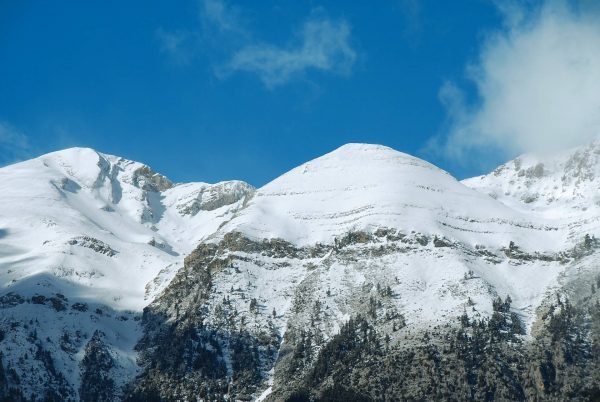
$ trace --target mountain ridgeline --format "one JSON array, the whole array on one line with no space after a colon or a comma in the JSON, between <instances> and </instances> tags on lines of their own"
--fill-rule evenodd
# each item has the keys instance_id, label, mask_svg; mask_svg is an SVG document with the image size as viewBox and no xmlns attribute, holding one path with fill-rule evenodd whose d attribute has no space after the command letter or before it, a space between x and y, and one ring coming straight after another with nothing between
<instances>
[{"instance_id":1,"label":"mountain ridgeline","mask_svg":"<svg viewBox=\"0 0 600 402\"><path fill-rule=\"evenodd\" d=\"M216 183L174 183L140 163L86 149L68 149L0 169L0 357L0 400L15 401L476 401L529 401L600 400L600 202L596 190L600 184L600 143L593 143L563 154L547 156L524 155L487 175L460 182L432 164L383 146L352 143L298 167L258 189L239 181Z\"/></svg>"}]
</instances>

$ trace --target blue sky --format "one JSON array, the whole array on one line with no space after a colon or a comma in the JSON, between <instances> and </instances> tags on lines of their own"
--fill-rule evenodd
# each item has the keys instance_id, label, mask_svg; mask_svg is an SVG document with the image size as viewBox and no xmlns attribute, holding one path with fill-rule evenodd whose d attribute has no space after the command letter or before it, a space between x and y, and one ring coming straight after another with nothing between
<instances>
[{"instance_id":1,"label":"blue sky","mask_svg":"<svg viewBox=\"0 0 600 402\"><path fill-rule=\"evenodd\" d=\"M587 7L585 13L563 1L552 7L540 2L519 3L478 0L444 2L429 0L393 0L376 2L331 0L241 2L230 0L194 0L174 2L140 1L34 1L0 2L0 165L70 146L84 146L144 162L176 181L241 179L260 186L293 167L348 142L380 143L428 160L460 178L482 173L521 151L527 151L538 138L523 142L530 131L544 133L548 110L538 110L539 125L526 121L498 126L500 110L522 110L514 101L522 86L517 76L525 62L535 77L539 60L527 60L527 46L552 39L554 20L558 37L569 23L583 30L578 42L598 39L583 28L596 21ZM561 89L545 94L529 88L537 97L565 95ZM566 67L566 79L583 73ZM581 50L583 57L596 52L594 45ZM558 69L543 75L553 83ZM553 55L553 49L539 56L542 61ZM595 110L595 97L591 94L590 110ZM573 115L576 123L583 118Z\"/></svg>"}]
</instances>

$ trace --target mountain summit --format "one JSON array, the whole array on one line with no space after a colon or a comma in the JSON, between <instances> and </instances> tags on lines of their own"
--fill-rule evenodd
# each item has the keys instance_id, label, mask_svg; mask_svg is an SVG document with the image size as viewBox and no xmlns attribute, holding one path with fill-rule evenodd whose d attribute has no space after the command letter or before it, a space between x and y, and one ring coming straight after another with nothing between
<instances>
[{"instance_id":1,"label":"mountain summit","mask_svg":"<svg viewBox=\"0 0 600 402\"><path fill-rule=\"evenodd\" d=\"M71 148L0 169L0 396L16 400L261 400L325 400L334 393L348 400L420 400L439 392L438 398L455 400L560 398L577 384L596 383L592 345L600 338L591 308L598 299L598 219L595 190L600 167L597 143L563 154L544 158L526 154L484 176L460 182L432 164L381 145L348 144L289 171L257 190L240 180L217 183L175 183L143 164L84 148ZM590 395L595 389L581 385L579 395Z\"/></svg>"},{"instance_id":2,"label":"mountain summit","mask_svg":"<svg viewBox=\"0 0 600 402\"><path fill-rule=\"evenodd\" d=\"M486 195L472 189L459 182L446 172L425 161L381 145L359 144L347 144L323 156L295 168L259 189L247 206L221 229L220 234L238 230L253 238L280 238L299 245L331 241L347 232L364 230L371 232L383 227L455 238L473 245L480 244L499 246L507 244L511 239L529 247L540 247L556 241L541 229L536 236L537 244L533 245L529 227L541 228L540 222L532 222L527 215L514 210Z\"/></svg>"},{"instance_id":3,"label":"mountain summit","mask_svg":"<svg viewBox=\"0 0 600 402\"><path fill-rule=\"evenodd\" d=\"M588 210L590 215L598 215L598 209L600 205L600 197L597 191L600 179L600 139L586 145L556 154L547 155L539 154L526 154L519 157L502 165L489 174L477 177L463 181L466 185L486 193L512 207L538 215L556 218L562 218L566 216L585 215Z\"/></svg>"}]
</instances>

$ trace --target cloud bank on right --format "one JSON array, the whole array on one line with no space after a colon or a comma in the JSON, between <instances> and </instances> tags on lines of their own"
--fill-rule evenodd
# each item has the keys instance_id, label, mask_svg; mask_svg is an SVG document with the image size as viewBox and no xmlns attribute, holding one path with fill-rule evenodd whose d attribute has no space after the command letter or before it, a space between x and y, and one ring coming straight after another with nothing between
<instances>
[{"instance_id":1,"label":"cloud bank on right","mask_svg":"<svg viewBox=\"0 0 600 402\"><path fill-rule=\"evenodd\" d=\"M584 2L548 1L540 5L527 7L513 2L497 2L498 7L504 18L503 28L488 34L484 40L477 59L467 66L467 78L473 86L475 96L471 97L454 82L446 82L440 90L440 98L448 113L448 124L443 133L430 141L429 147L449 158L457 160L473 160L472 155L483 155L499 152L508 157L517 153L534 151L538 152L553 151L578 145L593 140L600 132L600 13L598 8Z\"/></svg>"}]
</instances>

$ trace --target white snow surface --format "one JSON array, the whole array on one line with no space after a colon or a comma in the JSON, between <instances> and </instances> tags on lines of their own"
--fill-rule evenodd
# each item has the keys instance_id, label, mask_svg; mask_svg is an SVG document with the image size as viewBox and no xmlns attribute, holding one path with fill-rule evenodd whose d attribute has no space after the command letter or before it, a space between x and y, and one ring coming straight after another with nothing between
<instances>
[{"instance_id":1,"label":"white snow surface","mask_svg":"<svg viewBox=\"0 0 600 402\"><path fill-rule=\"evenodd\" d=\"M148 178L135 173L145 165L84 148L71 148L0 169L0 283L6 288L26 295L35 291L35 287L21 285L29 279L37 280L44 275L45 285L59 289L66 285L73 287L69 295L101 302L115 309L139 311L152 300L145 296L146 286L164 268L181 263L184 257L204 238L212 233L240 207L243 199L210 211L201 210L194 215L185 213L185 208L200 202L203 195L215 198L218 194L209 194L211 189L220 190L248 186L240 182L230 182L211 185L204 183L193 183L174 185L161 191L143 190ZM112 256L87 248L80 239L85 236L106 244L116 253Z\"/></svg>"},{"instance_id":2,"label":"white snow surface","mask_svg":"<svg viewBox=\"0 0 600 402\"><path fill-rule=\"evenodd\" d=\"M141 333L139 314L169 282L183 263L183 259L200 241L213 232L238 209L252 192L252 187L242 182L172 184L165 178L153 172L145 165L85 148L71 148L0 169L0 297L12 293L28 298L37 295L48 297L67 296L65 311L54 311L48 302L44 307L26 303L0 310L0 327L9 328L11 322L20 322L24 325L10 331L2 349L4 361L18 372L24 392L35 395L44 379L32 372L42 373L44 369L34 370L38 361L28 360L23 363L23 356L35 356L35 339L28 334L37 332L45 350L50 351L60 371L77 390L79 379L78 362L82 359L85 345L96 329L101 330L117 364L115 378L118 387L137 373L136 355L133 349ZM87 311L79 311L70 307L75 303L86 303ZM67 348L58 346L66 335L72 344ZM66 350L72 347L78 352L74 355Z\"/></svg>"},{"instance_id":3,"label":"white snow surface","mask_svg":"<svg viewBox=\"0 0 600 402\"><path fill-rule=\"evenodd\" d=\"M554 154L526 154L504 164L488 174L464 180L462 183L501 202L512 209L526 214L536 221L552 221L568 239L579 239L583 233L597 236L600 231L600 158L600 140L595 140L589 144Z\"/></svg>"},{"instance_id":4,"label":"white snow surface","mask_svg":"<svg viewBox=\"0 0 600 402\"><path fill-rule=\"evenodd\" d=\"M295 168L259 189L246 208L219 230L220 235L236 229L253 238L281 238L299 245L334 242L334 238L349 231L373 231L381 227L396 228L408 233L413 232L445 236L471 245L480 244L497 247L507 245L511 239L527 249L550 250L564 245L563 232L552 230L558 221L540 219L532 220L527 214L511 208L487 195L467 187L442 170L427 162L384 146L364 144L347 144L328 154Z\"/></svg>"},{"instance_id":5,"label":"white snow surface","mask_svg":"<svg viewBox=\"0 0 600 402\"><path fill-rule=\"evenodd\" d=\"M591 208L597 208L600 204L600 195L597 191L600 174L600 139L589 144L555 154L525 154L500 166L488 174L464 180L465 185L489 194L494 198L508 204L513 208L535 213L553 218L562 218L579 215Z\"/></svg>"},{"instance_id":6,"label":"white snow surface","mask_svg":"<svg viewBox=\"0 0 600 402\"><path fill-rule=\"evenodd\" d=\"M229 232L236 231L256 240L279 238L299 246L336 243L345 233L361 231L372 233L381 228L394 229L407 236L404 241L379 239L375 245L354 245L358 261L340 259L334 255L300 261L289 257L282 260L236 252L242 257L236 267L217 273L209 311L216 311L225 296L238 311L245 311L249 300L257 297L263 314L248 314L248 321L258 328L272 323L283 336L300 286L311 301L321 300L327 315L323 330L329 336L369 301L364 289L376 295L374 284L391 287L394 297L385 302L385 310L401 312L413 327L453 319L467 309L470 296L478 314L490 314L492 297L511 295L514 308L531 327L538 307L572 276L575 268L553 261L514 261L504 254L511 241L526 253L555 253L574 247L587 234L599 236L600 143L591 145L550 157L525 155L502 166L490 174L460 182L432 164L381 145L348 144L288 172L257 190L240 181L174 184L145 165L85 148L67 149L0 169L0 297L11 292L25 296L63 294L69 302L89 303L90 311L84 313L70 309L47 316L36 306L26 303L1 310L0 325L19 319L37 320L51 341L45 346L61 363L60 369L77 389L79 378L78 363L56 346L66 331L79 349L76 359L81 359L85 344L95 329L102 329L119 365L120 381L132 379L137 370L133 348L141 333L137 316L167 285L183 264L183 259L201 242L218 242ZM25 338L27 330L21 329L0 345L0 350L24 380L24 388L35 390L35 379L27 377L28 364L18 364L19 358L32 347ZM447 240L454 247L419 246L419 235ZM403 251L371 258L373 249L392 245ZM486 261L474 252L483 248L498 257L495 262ZM90 314L99 307L103 314Z\"/></svg>"}]
</instances>

